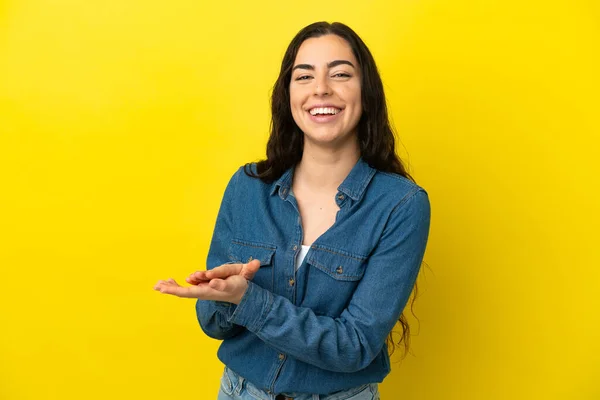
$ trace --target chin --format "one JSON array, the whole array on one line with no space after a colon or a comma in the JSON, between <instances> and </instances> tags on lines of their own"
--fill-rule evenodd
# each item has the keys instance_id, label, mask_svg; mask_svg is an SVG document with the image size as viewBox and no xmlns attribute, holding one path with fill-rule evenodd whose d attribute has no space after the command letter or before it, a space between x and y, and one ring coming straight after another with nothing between
<instances>
[{"instance_id":1,"label":"chin","mask_svg":"<svg viewBox=\"0 0 600 400\"><path fill-rule=\"evenodd\" d=\"M313 142L322 142L324 143L333 142L339 139L340 135L336 133L324 133L320 132L322 133L305 133L305 137L309 140Z\"/></svg>"},{"instance_id":2,"label":"chin","mask_svg":"<svg viewBox=\"0 0 600 400\"><path fill-rule=\"evenodd\" d=\"M318 134L305 134L305 137L312 142L315 143L326 145L340 144L344 144L350 141L351 135L344 135L337 133L322 133Z\"/></svg>"}]
</instances>

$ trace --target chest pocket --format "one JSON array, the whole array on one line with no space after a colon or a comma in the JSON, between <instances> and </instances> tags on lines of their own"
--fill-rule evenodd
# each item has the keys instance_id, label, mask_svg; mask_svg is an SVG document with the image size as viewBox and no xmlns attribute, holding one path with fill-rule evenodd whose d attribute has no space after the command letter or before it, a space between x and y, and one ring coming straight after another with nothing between
<instances>
[{"instance_id":1,"label":"chest pocket","mask_svg":"<svg viewBox=\"0 0 600 400\"><path fill-rule=\"evenodd\" d=\"M365 270L365 263L366 257L351 254L347 252L318 246L313 246L307 257L308 263L312 265L336 280L343 281L358 281L363 277Z\"/></svg>"},{"instance_id":2,"label":"chest pocket","mask_svg":"<svg viewBox=\"0 0 600 400\"><path fill-rule=\"evenodd\" d=\"M270 244L258 242L233 239L228 249L228 256L231 262L240 263L247 263L253 260L260 260L260 269L256 274L252 281L265 289L272 290L273 286L273 264L276 246Z\"/></svg>"},{"instance_id":3,"label":"chest pocket","mask_svg":"<svg viewBox=\"0 0 600 400\"><path fill-rule=\"evenodd\" d=\"M310 266L307 270L306 288L301 301L302 305L311 309L318 315L325 315L337 318L347 306L363 276L366 268L366 257L357 256L343 251L317 245L312 247L307 256L307 261Z\"/></svg>"}]
</instances>

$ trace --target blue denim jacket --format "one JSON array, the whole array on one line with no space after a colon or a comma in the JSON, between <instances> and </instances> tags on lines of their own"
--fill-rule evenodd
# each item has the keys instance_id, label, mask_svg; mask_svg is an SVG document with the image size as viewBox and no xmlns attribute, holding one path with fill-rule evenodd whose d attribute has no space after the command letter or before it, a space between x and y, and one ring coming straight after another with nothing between
<instances>
[{"instance_id":1,"label":"blue denim jacket","mask_svg":"<svg viewBox=\"0 0 600 400\"><path fill-rule=\"evenodd\" d=\"M404 177L375 170L360 159L340 186L335 200L340 209L332 227L315 240L299 269L295 271L295 259L304 238L296 200L290 192L294 168L287 171L272 185L247 176L241 167L232 177L225 191L207 258L207 269L227 263L260 260L261 266L238 305L222 302L197 300L196 311L200 326L208 336L223 340L218 352L219 359L231 369L264 390L275 393L295 392L325 394L369 383L381 382L391 369L385 341L405 307L419 271L429 234L430 206L426 191Z\"/></svg>"}]
</instances>

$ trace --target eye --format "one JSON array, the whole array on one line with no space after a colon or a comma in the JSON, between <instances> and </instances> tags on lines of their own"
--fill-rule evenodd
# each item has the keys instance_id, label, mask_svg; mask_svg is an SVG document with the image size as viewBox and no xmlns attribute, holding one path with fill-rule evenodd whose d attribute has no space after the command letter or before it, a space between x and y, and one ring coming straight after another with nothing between
<instances>
[{"instance_id":1,"label":"eye","mask_svg":"<svg viewBox=\"0 0 600 400\"><path fill-rule=\"evenodd\" d=\"M307 75L303 75L303 76L296 77L296 81L308 80L309 79L313 77Z\"/></svg>"},{"instance_id":2,"label":"eye","mask_svg":"<svg viewBox=\"0 0 600 400\"><path fill-rule=\"evenodd\" d=\"M334 73L333 77L350 78L352 76L348 74L343 72L340 72L335 74Z\"/></svg>"}]
</instances>

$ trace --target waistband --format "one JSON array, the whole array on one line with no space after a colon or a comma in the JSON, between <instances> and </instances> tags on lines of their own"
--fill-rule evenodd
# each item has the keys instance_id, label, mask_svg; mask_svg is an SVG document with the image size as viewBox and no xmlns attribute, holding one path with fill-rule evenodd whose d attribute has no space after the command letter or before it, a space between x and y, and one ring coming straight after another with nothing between
<instances>
[{"instance_id":1,"label":"waistband","mask_svg":"<svg viewBox=\"0 0 600 400\"><path fill-rule=\"evenodd\" d=\"M261 400L337 400L348 399L364 390L369 390L368 386L375 386L370 390L378 391L377 383L367 384L325 395L302 393L274 393L260 389L252 383L227 367L225 367L224 373L222 379L222 385L226 391L239 395L244 389L255 398Z\"/></svg>"}]
</instances>

